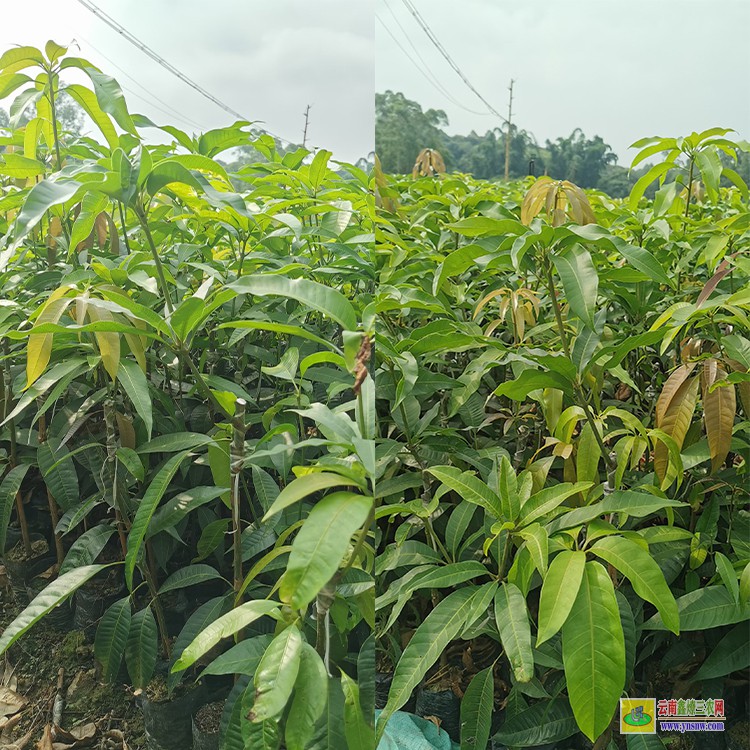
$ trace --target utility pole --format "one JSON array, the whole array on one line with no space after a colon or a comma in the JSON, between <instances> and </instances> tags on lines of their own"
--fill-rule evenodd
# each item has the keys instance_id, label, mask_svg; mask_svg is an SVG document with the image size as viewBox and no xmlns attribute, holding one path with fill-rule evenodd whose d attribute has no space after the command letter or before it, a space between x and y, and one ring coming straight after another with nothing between
<instances>
[{"instance_id":1,"label":"utility pole","mask_svg":"<svg viewBox=\"0 0 750 750\"><path fill-rule=\"evenodd\" d=\"M311 108L311 104L308 104L305 111L304 115L305 119L305 123L303 133L303 145L302 143L303 148L306 148L307 135L309 122L309 113Z\"/></svg>"},{"instance_id":2,"label":"utility pole","mask_svg":"<svg viewBox=\"0 0 750 750\"><path fill-rule=\"evenodd\" d=\"M509 179L510 153L510 147L512 131L512 109L513 93L514 79L511 79L509 87L509 98L507 124L507 129L505 147L505 164L504 177L507 182Z\"/></svg>"}]
</instances>

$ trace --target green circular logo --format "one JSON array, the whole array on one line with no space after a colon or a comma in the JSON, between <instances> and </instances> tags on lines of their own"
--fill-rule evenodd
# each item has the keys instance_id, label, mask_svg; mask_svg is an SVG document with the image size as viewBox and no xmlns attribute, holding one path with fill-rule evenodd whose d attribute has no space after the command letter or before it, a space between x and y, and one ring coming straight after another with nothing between
<instances>
[{"instance_id":1,"label":"green circular logo","mask_svg":"<svg viewBox=\"0 0 750 750\"><path fill-rule=\"evenodd\" d=\"M646 726L652 722L652 717L645 713L641 713L637 715L632 711L623 718L623 721L629 725L634 726Z\"/></svg>"}]
</instances>

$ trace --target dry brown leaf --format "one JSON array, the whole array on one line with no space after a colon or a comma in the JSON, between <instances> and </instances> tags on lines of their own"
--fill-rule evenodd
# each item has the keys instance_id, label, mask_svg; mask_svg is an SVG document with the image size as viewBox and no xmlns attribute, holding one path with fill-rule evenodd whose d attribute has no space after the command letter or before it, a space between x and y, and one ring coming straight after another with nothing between
<instances>
[{"instance_id":1,"label":"dry brown leaf","mask_svg":"<svg viewBox=\"0 0 750 750\"><path fill-rule=\"evenodd\" d=\"M657 400L656 407L656 427L662 430L662 424L666 413L675 395L688 377L697 364L693 362L679 365L674 371L667 380Z\"/></svg>"},{"instance_id":2,"label":"dry brown leaf","mask_svg":"<svg viewBox=\"0 0 750 750\"><path fill-rule=\"evenodd\" d=\"M736 399L735 390L732 384L718 387L711 391L711 386L727 378L727 373L716 359L711 358L704 362L702 378L704 419L712 463L712 472L716 472L723 464L730 449L736 406Z\"/></svg>"},{"instance_id":3,"label":"dry brown leaf","mask_svg":"<svg viewBox=\"0 0 750 750\"><path fill-rule=\"evenodd\" d=\"M684 381L673 393L666 410L657 422L657 427L667 434L676 442L678 449L681 449L692 419L697 403L700 382L697 376ZM665 443L657 441L654 452L654 468L659 481L663 482L666 475L669 462L669 451Z\"/></svg>"},{"instance_id":4,"label":"dry brown leaf","mask_svg":"<svg viewBox=\"0 0 750 750\"><path fill-rule=\"evenodd\" d=\"M53 744L52 729L51 725L46 725L44 729L43 735L41 739L37 744L37 750L54 750Z\"/></svg>"},{"instance_id":5,"label":"dry brown leaf","mask_svg":"<svg viewBox=\"0 0 750 750\"><path fill-rule=\"evenodd\" d=\"M27 699L20 695L10 687L2 686L0 689L0 718L11 716L17 713L28 703Z\"/></svg>"}]
</instances>

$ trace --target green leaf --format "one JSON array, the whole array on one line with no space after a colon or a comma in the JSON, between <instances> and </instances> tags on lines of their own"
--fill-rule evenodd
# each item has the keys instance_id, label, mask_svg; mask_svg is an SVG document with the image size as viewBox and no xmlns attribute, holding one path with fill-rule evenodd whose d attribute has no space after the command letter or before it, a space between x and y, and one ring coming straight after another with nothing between
<instances>
[{"instance_id":1,"label":"green leaf","mask_svg":"<svg viewBox=\"0 0 750 750\"><path fill-rule=\"evenodd\" d=\"M142 483L145 479L145 468L138 455L134 450L124 447L119 447L116 452L116 456L118 460L132 476Z\"/></svg>"},{"instance_id":2,"label":"green leaf","mask_svg":"<svg viewBox=\"0 0 750 750\"><path fill-rule=\"evenodd\" d=\"M303 642L300 657L299 671L294 687L294 694L285 725L285 742L288 750L307 750L315 730L316 723L325 710L327 702L328 684L328 676L322 659L309 644Z\"/></svg>"},{"instance_id":3,"label":"green leaf","mask_svg":"<svg viewBox=\"0 0 750 750\"><path fill-rule=\"evenodd\" d=\"M336 492L325 497L315 505L293 542L286 572L281 580L279 592L281 599L296 609L303 609L315 598L321 589L334 575L346 554L352 534L364 525L373 503L372 498L348 492Z\"/></svg>"},{"instance_id":4,"label":"green leaf","mask_svg":"<svg viewBox=\"0 0 750 750\"><path fill-rule=\"evenodd\" d=\"M720 552L717 551L714 556L715 565L722 581L727 589L732 595L735 602L739 603L740 599L740 591L737 574L732 564L728 558ZM662 617L664 618L663 612Z\"/></svg>"},{"instance_id":5,"label":"green leaf","mask_svg":"<svg viewBox=\"0 0 750 750\"><path fill-rule=\"evenodd\" d=\"M267 720L256 723L247 721L243 719L240 724L244 750L276 750L280 747L279 724L277 720ZM252 708L253 691L250 686L243 695L241 716L246 716Z\"/></svg>"},{"instance_id":6,"label":"green leaf","mask_svg":"<svg viewBox=\"0 0 750 750\"><path fill-rule=\"evenodd\" d=\"M494 684L493 667L488 667L475 675L472 679L461 702L460 715L461 720L460 745L461 750L485 750L488 744L494 708Z\"/></svg>"},{"instance_id":7,"label":"green leaf","mask_svg":"<svg viewBox=\"0 0 750 750\"><path fill-rule=\"evenodd\" d=\"M128 588L132 590L134 571L151 518L156 508L183 460L189 455L190 451L183 451L167 461L153 479L139 504L127 541L127 550L125 562L125 575Z\"/></svg>"},{"instance_id":8,"label":"green leaf","mask_svg":"<svg viewBox=\"0 0 750 750\"><path fill-rule=\"evenodd\" d=\"M358 684L342 670L342 685L345 697L344 716L345 734L347 741L347 750L371 750L375 747L374 738L374 728L365 720L360 703Z\"/></svg>"},{"instance_id":9,"label":"green leaf","mask_svg":"<svg viewBox=\"0 0 750 750\"><path fill-rule=\"evenodd\" d=\"M143 420L147 433L147 438L150 442L153 426L153 419L152 404L146 376L141 368L135 361L127 359L120 359L117 378L137 412Z\"/></svg>"},{"instance_id":10,"label":"green leaf","mask_svg":"<svg viewBox=\"0 0 750 750\"><path fill-rule=\"evenodd\" d=\"M291 482L280 492L271 506L263 517L264 521L288 507L310 495L332 487L352 485L353 481L351 478L329 472L320 472L306 475Z\"/></svg>"},{"instance_id":11,"label":"green leaf","mask_svg":"<svg viewBox=\"0 0 750 750\"><path fill-rule=\"evenodd\" d=\"M30 467L30 464L20 464L9 471L2 480L0 484L0 552L4 553L6 544L7 531L16 496L19 491L24 478Z\"/></svg>"},{"instance_id":12,"label":"green leaf","mask_svg":"<svg viewBox=\"0 0 750 750\"><path fill-rule=\"evenodd\" d=\"M504 382L492 392L498 396L505 396L514 401L522 401L533 391L549 388L559 389L566 393L571 393L573 388L572 381L560 372L550 371L541 371L534 369L525 369L516 379Z\"/></svg>"},{"instance_id":13,"label":"green leaf","mask_svg":"<svg viewBox=\"0 0 750 750\"><path fill-rule=\"evenodd\" d=\"M549 701L541 701L515 715L504 723L493 738L496 742L505 744L509 747L535 747L560 741L569 737L577 732L577 724L567 700L560 696Z\"/></svg>"},{"instance_id":14,"label":"green leaf","mask_svg":"<svg viewBox=\"0 0 750 750\"><path fill-rule=\"evenodd\" d=\"M194 487L178 494L162 505L154 514L149 525L146 537L147 539L175 525L184 517L194 510L218 498L225 492L225 488L208 486L206 487Z\"/></svg>"},{"instance_id":15,"label":"green leaf","mask_svg":"<svg viewBox=\"0 0 750 750\"><path fill-rule=\"evenodd\" d=\"M750 605L737 603L730 592L723 586L708 586L703 588L699 588L680 597L676 601L679 614L680 628L682 632L707 630L711 628L734 624L750 619ZM643 630L667 630L662 618L661 613L657 613L643 624Z\"/></svg>"},{"instance_id":16,"label":"green leaf","mask_svg":"<svg viewBox=\"0 0 750 750\"><path fill-rule=\"evenodd\" d=\"M598 275L589 252L580 245L576 244L553 257L554 264L562 282L565 296L572 311L578 317L590 328L594 329L594 314L598 292Z\"/></svg>"},{"instance_id":17,"label":"green leaf","mask_svg":"<svg viewBox=\"0 0 750 750\"><path fill-rule=\"evenodd\" d=\"M645 493L629 490L614 492L602 501L582 508L577 508L558 517L547 525L548 534L552 536L555 532L584 524L604 514L619 513L638 518L646 517L666 508L685 507L684 503L667 498L662 498Z\"/></svg>"},{"instance_id":18,"label":"green leaf","mask_svg":"<svg viewBox=\"0 0 750 750\"><path fill-rule=\"evenodd\" d=\"M203 670L202 675L247 675L252 677L255 673L262 657L274 637L269 634L264 634L243 640L215 659Z\"/></svg>"},{"instance_id":19,"label":"green leaf","mask_svg":"<svg viewBox=\"0 0 750 750\"><path fill-rule=\"evenodd\" d=\"M584 734L593 742L606 730L614 714L624 687L625 675L625 648L623 631L613 585L605 568L600 563L587 562L579 591L569 615L562 628L563 660L569 698L578 725Z\"/></svg>"},{"instance_id":20,"label":"green leaf","mask_svg":"<svg viewBox=\"0 0 750 750\"><path fill-rule=\"evenodd\" d=\"M699 680L708 680L726 676L734 672L743 670L750 666L750 649L748 649L748 630L746 622L736 626L726 634L712 650L693 678Z\"/></svg>"},{"instance_id":21,"label":"green leaf","mask_svg":"<svg viewBox=\"0 0 750 750\"><path fill-rule=\"evenodd\" d=\"M249 294L260 297L269 296L280 296L294 299L306 306L318 311L336 321L346 330L354 331L357 327L357 320L354 308L347 298L340 292L317 282L302 278L292 279L284 276L259 274L251 276L243 277L227 286L239 294Z\"/></svg>"},{"instance_id":22,"label":"green leaf","mask_svg":"<svg viewBox=\"0 0 750 750\"><path fill-rule=\"evenodd\" d=\"M520 497L518 491L518 485L517 478L509 459L505 454L500 458L498 486L502 510L502 517L510 521L516 521L520 512Z\"/></svg>"},{"instance_id":23,"label":"green leaf","mask_svg":"<svg viewBox=\"0 0 750 750\"><path fill-rule=\"evenodd\" d=\"M172 660L167 680L168 689L170 693L180 681L182 675L174 671L173 667L184 651L186 647L192 643L199 634L231 607L232 598L227 596L220 596L212 599L199 607L189 618L176 639L172 649Z\"/></svg>"},{"instance_id":24,"label":"green leaf","mask_svg":"<svg viewBox=\"0 0 750 750\"><path fill-rule=\"evenodd\" d=\"M91 79L99 106L103 112L110 114L121 128L130 134L137 135L137 131L128 110L124 96L120 87L115 79L93 68L87 68L86 72Z\"/></svg>"},{"instance_id":25,"label":"green leaf","mask_svg":"<svg viewBox=\"0 0 750 750\"><path fill-rule=\"evenodd\" d=\"M163 452L171 453L181 451L191 450L214 443L213 438L205 434L189 432L181 432L164 435L157 437L139 448L137 452L140 454Z\"/></svg>"},{"instance_id":26,"label":"green leaf","mask_svg":"<svg viewBox=\"0 0 750 750\"><path fill-rule=\"evenodd\" d=\"M62 603L81 586L100 571L106 569L109 565L86 565L81 568L77 568L61 576L44 589L8 626L0 637L0 654L4 654L25 632L49 612Z\"/></svg>"},{"instance_id":27,"label":"green leaf","mask_svg":"<svg viewBox=\"0 0 750 750\"><path fill-rule=\"evenodd\" d=\"M101 665L104 678L110 682L114 682L119 672L131 625L131 611L130 598L126 596L112 604L104 614L97 628L94 646L94 654Z\"/></svg>"},{"instance_id":28,"label":"green leaf","mask_svg":"<svg viewBox=\"0 0 750 750\"><path fill-rule=\"evenodd\" d=\"M63 575L72 569L93 563L104 548L110 537L115 533L115 529L105 524L100 524L86 531L74 541L67 553L58 575Z\"/></svg>"},{"instance_id":29,"label":"green leaf","mask_svg":"<svg viewBox=\"0 0 750 750\"><path fill-rule=\"evenodd\" d=\"M315 734L306 750L343 750L346 746L346 740L344 732L344 697L340 680L329 677L328 682L328 699L325 711L316 725Z\"/></svg>"},{"instance_id":30,"label":"green leaf","mask_svg":"<svg viewBox=\"0 0 750 750\"><path fill-rule=\"evenodd\" d=\"M499 219L483 216L472 216L460 220L457 222L447 225L446 229L468 237L504 236L509 234L520 235L526 231L526 227L516 220L510 219Z\"/></svg>"},{"instance_id":31,"label":"green leaf","mask_svg":"<svg viewBox=\"0 0 750 750\"><path fill-rule=\"evenodd\" d=\"M248 723L244 718L242 711L242 704L250 679L246 676L240 676L232 688L225 702L220 724L219 735L219 744L220 750L246 750L242 735L242 726Z\"/></svg>"},{"instance_id":32,"label":"green leaf","mask_svg":"<svg viewBox=\"0 0 750 750\"><path fill-rule=\"evenodd\" d=\"M680 623L676 602L660 568L648 552L635 542L620 536L609 536L598 541L591 548L591 552L612 565L621 573L627 577L636 593L643 599L654 605L661 614L666 627L679 636Z\"/></svg>"},{"instance_id":33,"label":"green leaf","mask_svg":"<svg viewBox=\"0 0 750 750\"><path fill-rule=\"evenodd\" d=\"M336 345L298 326L267 321L258 321L243 320L219 324L218 328L234 328L256 330L266 330L291 336L297 336L301 338L314 341L319 344L336 352L340 351Z\"/></svg>"},{"instance_id":34,"label":"green leaf","mask_svg":"<svg viewBox=\"0 0 750 750\"><path fill-rule=\"evenodd\" d=\"M462 472L457 468L449 466L436 466L426 469L429 473L436 477L440 482L461 496L464 500L484 508L496 519L501 519L503 515L502 502L499 496L495 493L482 481L470 472Z\"/></svg>"},{"instance_id":35,"label":"green leaf","mask_svg":"<svg viewBox=\"0 0 750 750\"><path fill-rule=\"evenodd\" d=\"M50 437L46 442L40 445L37 452L38 464L48 490L65 512L79 503L81 498L77 474L73 460L67 447L60 444L59 438Z\"/></svg>"},{"instance_id":36,"label":"green leaf","mask_svg":"<svg viewBox=\"0 0 750 750\"><path fill-rule=\"evenodd\" d=\"M151 679L156 665L158 645L158 638L157 623L149 605L133 615L125 649L125 659L132 684L135 689L144 689Z\"/></svg>"},{"instance_id":37,"label":"green leaf","mask_svg":"<svg viewBox=\"0 0 750 750\"><path fill-rule=\"evenodd\" d=\"M378 730L376 740L381 738L386 724L394 712L406 704L412 692L427 672L435 663L448 645L461 631L466 621L466 605L475 593L474 587L463 587L442 599L419 626L405 648L395 668L387 703L378 720Z\"/></svg>"},{"instance_id":38,"label":"green leaf","mask_svg":"<svg viewBox=\"0 0 750 750\"><path fill-rule=\"evenodd\" d=\"M17 247L23 239L38 223L49 209L71 199L76 193L80 185L76 182L55 182L48 180L43 180L35 185L29 192L19 213L13 225L13 238L12 247Z\"/></svg>"},{"instance_id":39,"label":"green leaf","mask_svg":"<svg viewBox=\"0 0 750 750\"><path fill-rule=\"evenodd\" d=\"M629 734L627 737L627 750L666 750L666 747L659 737L654 734Z\"/></svg>"},{"instance_id":40,"label":"green leaf","mask_svg":"<svg viewBox=\"0 0 750 750\"><path fill-rule=\"evenodd\" d=\"M383 630L387 631L392 627L401 612L411 599L413 593L418 590L429 589L447 589L476 578L489 575L487 568L475 559L451 564L420 572L413 576L398 592L398 600L392 608ZM387 605L388 592L376 598L376 611Z\"/></svg>"},{"instance_id":41,"label":"green leaf","mask_svg":"<svg viewBox=\"0 0 750 750\"><path fill-rule=\"evenodd\" d=\"M674 287L674 282L666 272L662 266L650 252L640 247L630 245L618 238L612 237L613 243L621 255L627 260L629 264L655 281L670 287Z\"/></svg>"},{"instance_id":42,"label":"green leaf","mask_svg":"<svg viewBox=\"0 0 750 750\"><path fill-rule=\"evenodd\" d=\"M291 625L274 638L262 658L254 677L255 694L251 712L247 715L251 722L260 722L278 717L287 705L299 673L302 648L302 640L300 632L295 625Z\"/></svg>"},{"instance_id":43,"label":"green leaf","mask_svg":"<svg viewBox=\"0 0 750 750\"><path fill-rule=\"evenodd\" d=\"M541 591L539 607L538 624L537 647L553 636L561 629L568 617L577 597L584 571L586 559L586 553L582 551L574 551L564 550L555 556L544 579Z\"/></svg>"},{"instance_id":44,"label":"green leaf","mask_svg":"<svg viewBox=\"0 0 750 750\"><path fill-rule=\"evenodd\" d=\"M203 629L185 649L172 667L171 672L179 672L189 667L223 639L233 635L261 617L267 615L276 616L278 612L278 604L269 600L256 600L242 605L214 620Z\"/></svg>"},{"instance_id":45,"label":"green leaf","mask_svg":"<svg viewBox=\"0 0 750 750\"><path fill-rule=\"evenodd\" d=\"M522 593L513 583L503 583L495 595L494 604L495 617L501 642L514 673L516 681L522 683L530 681L534 675L534 662L531 644L531 635L529 619L525 598Z\"/></svg>"},{"instance_id":46,"label":"green leaf","mask_svg":"<svg viewBox=\"0 0 750 750\"><path fill-rule=\"evenodd\" d=\"M589 482L577 482L575 483L562 483L543 489L536 493L523 505L520 519L517 526L524 527L542 518L560 505L569 497L589 489L593 485Z\"/></svg>"},{"instance_id":47,"label":"green leaf","mask_svg":"<svg viewBox=\"0 0 750 750\"><path fill-rule=\"evenodd\" d=\"M635 211L641 198L644 194L647 187L657 179L663 179L667 172L674 167L674 161L668 161L656 165L652 167L641 177L636 182L631 191L629 199L629 207L631 211Z\"/></svg>"},{"instance_id":48,"label":"green leaf","mask_svg":"<svg viewBox=\"0 0 750 750\"><path fill-rule=\"evenodd\" d=\"M98 102L96 94L91 90L84 86L79 84L70 84L65 87L65 92L69 95L80 105L103 134L110 149L116 149L119 144L119 138L115 129L108 115L103 111Z\"/></svg>"},{"instance_id":49,"label":"green leaf","mask_svg":"<svg viewBox=\"0 0 750 750\"><path fill-rule=\"evenodd\" d=\"M210 580L214 580L221 577L220 573L214 568L208 565L202 564L194 564L178 570L166 579L160 588L158 593L161 595L169 591L187 587Z\"/></svg>"}]
</instances>

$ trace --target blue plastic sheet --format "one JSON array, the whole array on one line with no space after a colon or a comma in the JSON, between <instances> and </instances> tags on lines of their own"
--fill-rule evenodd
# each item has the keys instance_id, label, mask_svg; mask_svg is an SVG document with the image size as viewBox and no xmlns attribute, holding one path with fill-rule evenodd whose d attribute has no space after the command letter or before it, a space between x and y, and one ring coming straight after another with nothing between
<instances>
[{"instance_id":1,"label":"blue plastic sheet","mask_svg":"<svg viewBox=\"0 0 750 750\"><path fill-rule=\"evenodd\" d=\"M437 726L433 722L405 712L395 712L389 720L377 750L458 750L459 746L452 742L448 734ZM376 718L380 716L381 711L376 711Z\"/></svg>"}]
</instances>

